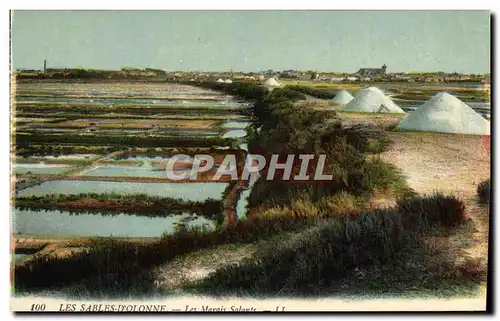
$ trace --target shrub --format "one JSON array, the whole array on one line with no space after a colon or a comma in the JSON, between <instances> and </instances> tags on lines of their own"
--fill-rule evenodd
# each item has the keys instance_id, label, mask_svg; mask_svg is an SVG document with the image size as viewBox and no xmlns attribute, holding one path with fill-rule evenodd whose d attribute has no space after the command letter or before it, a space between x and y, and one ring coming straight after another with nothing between
<instances>
[{"instance_id":1,"label":"shrub","mask_svg":"<svg viewBox=\"0 0 500 321\"><path fill-rule=\"evenodd\" d=\"M276 206L271 208L267 209L263 212L257 214L259 218L282 218L289 217L291 216L291 212L290 208L283 206Z\"/></svg>"},{"instance_id":2,"label":"shrub","mask_svg":"<svg viewBox=\"0 0 500 321\"><path fill-rule=\"evenodd\" d=\"M381 153L387 151L392 143L392 141L388 138L383 137L385 138L382 138L370 141L365 149L366 152L375 153Z\"/></svg>"},{"instance_id":3,"label":"shrub","mask_svg":"<svg viewBox=\"0 0 500 321\"><path fill-rule=\"evenodd\" d=\"M304 219L311 218L316 219L321 217L322 214L319 208L309 200L301 198L302 199L293 200L290 206L276 206L265 210L264 212L257 214L257 218L273 218L271 219L282 218Z\"/></svg>"},{"instance_id":4,"label":"shrub","mask_svg":"<svg viewBox=\"0 0 500 321\"><path fill-rule=\"evenodd\" d=\"M362 164L361 168L350 170L348 176L348 183L349 191L356 195L369 194L377 190L389 190L397 196L411 196L415 195L414 191L408 187L406 182L398 169L394 166L385 162L378 158L368 158Z\"/></svg>"},{"instance_id":5,"label":"shrub","mask_svg":"<svg viewBox=\"0 0 500 321\"><path fill-rule=\"evenodd\" d=\"M436 193L428 197L415 196L410 198L400 199L397 202L397 209L402 215L405 227L417 229L420 228L426 230L439 225L446 227L451 227L456 226L466 221L465 206L464 202L454 196L446 196L440 193Z\"/></svg>"},{"instance_id":6,"label":"shrub","mask_svg":"<svg viewBox=\"0 0 500 321\"><path fill-rule=\"evenodd\" d=\"M481 281L487 281L488 268L487 263L483 262L478 258L468 258L461 264L460 264L458 268L462 275L474 280Z\"/></svg>"},{"instance_id":7,"label":"shrub","mask_svg":"<svg viewBox=\"0 0 500 321\"><path fill-rule=\"evenodd\" d=\"M325 216L332 217L339 217L351 214L357 209L357 201L356 197L344 191L336 194L325 198L321 201L321 207L325 214Z\"/></svg>"},{"instance_id":8,"label":"shrub","mask_svg":"<svg viewBox=\"0 0 500 321\"><path fill-rule=\"evenodd\" d=\"M293 213L293 217L298 218L319 218L320 216L320 212L318 208L308 200L302 199L296 199L298 200L293 200L291 206L291 212Z\"/></svg>"},{"instance_id":9,"label":"shrub","mask_svg":"<svg viewBox=\"0 0 500 321\"><path fill-rule=\"evenodd\" d=\"M477 189L477 196L479 200L479 202L485 204L490 204L491 188L490 178L479 183Z\"/></svg>"}]
</instances>

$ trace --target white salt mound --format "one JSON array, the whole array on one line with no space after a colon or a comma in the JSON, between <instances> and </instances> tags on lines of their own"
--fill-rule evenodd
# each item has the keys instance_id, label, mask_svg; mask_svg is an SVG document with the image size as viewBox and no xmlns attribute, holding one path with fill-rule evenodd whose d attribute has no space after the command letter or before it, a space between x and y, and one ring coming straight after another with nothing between
<instances>
[{"instance_id":1,"label":"white salt mound","mask_svg":"<svg viewBox=\"0 0 500 321\"><path fill-rule=\"evenodd\" d=\"M267 86L272 87L278 87L282 85L273 77L266 80L264 84Z\"/></svg>"},{"instance_id":2,"label":"white salt mound","mask_svg":"<svg viewBox=\"0 0 500 321\"><path fill-rule=\"evenodd\" d=\"M224 80L219 78L217 81L219 83L224 83Z\"/></svg>"},{"instance_id":3,"label":"white salt mound","mask_svg":"<svg viewBox=\"0 0 500 321\"><path fill-rule=\"evenodd\" d=\"M331 102L334 104L339 105L345 105L351 101L354 97L347 91L344 89L342 89L342 90L338 92Z\"/></svg>"},{"instance_id":4,"label":"white salt mound","mask_svg":"<svg viewBox=\"0 0 500 321\"><path fill-rule=\"evenodd\" d=\"M345 111L354 112L360 112L383 113L406 113L402 109L393 102L390 98L385 95L383 91L375 87L368 87L360 90L352 100L344 106L341 110Z\"/></svg>"},{"instance_id":5,"label":"white salt mound","mask_svg":"<svg viewBox=\"0 0 500 321\"><path fill-rule=\"evenodd\" d=\"M440 92L434 96L420 107L401 121L397 127L398 129L409 130L435 132L469 134L490 135L490 122L484 118L478 113L454 96L445 92Z\"/></svg>"},{"instance_id":6,"label":"white salt mound","mask_svg":"<svg viewBox=\"0 0 500 321\"><path fill-rule=\"evenodd\" d=\"M231 79L228 79L224 80L224 83L232 83L232 80Z\"/></svg>"}]
</instances>

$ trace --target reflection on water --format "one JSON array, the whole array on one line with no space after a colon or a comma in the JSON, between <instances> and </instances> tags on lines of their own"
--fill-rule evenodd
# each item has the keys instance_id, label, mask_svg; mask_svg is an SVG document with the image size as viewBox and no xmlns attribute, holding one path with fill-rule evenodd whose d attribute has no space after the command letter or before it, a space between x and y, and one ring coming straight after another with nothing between
<instances>
[{"instance_id":1,"label":"reflection on water","mask_svg":"<svg viewBox=\"0 0 500 321\"><path fill-rule=\"evenodd\" d=\"M208 182L210 183L157 183L125 182L95 181L63 180L44 181L42 184L26 188L18 191L17 195L21 196L36 195L44 195L57 193L66 195L70 194L91 193L115 193L120 195L133 194L146 194L152 196L179 198L183 200L198 201L203 201L209 198L218 199L222 199L222 194L228 183Z\"/></svg>"},{"instance_id":2,"label":"reflection on water","mask_svg":"<svg viewBox=\"0 0 500 321\"><path fill-rule=\"evenodd\" d=\"M13 223L12 223L14 234L21 235L46 236L105 236L128 237L158 237L165 232L170 233L174 232L175 224L184 223L189 226L204 226L214 229L214 223L202 217L198 217L187 214L177 215L159 218L160 217L150 217L122 214L110 216L97 214L85 213L74 215L64 211L48 211L38 212L26 210L13 209Z\"/></svg>"}]
</instances>

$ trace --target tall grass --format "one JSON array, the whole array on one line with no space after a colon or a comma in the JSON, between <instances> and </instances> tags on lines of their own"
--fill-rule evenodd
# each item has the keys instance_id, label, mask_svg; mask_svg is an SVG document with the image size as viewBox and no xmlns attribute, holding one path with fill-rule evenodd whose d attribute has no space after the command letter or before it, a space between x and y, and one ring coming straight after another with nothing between
<instances>
[{"instance_id":1,"label":"tall grass","mask_svg":"<svg viewBox=\"0 0 500 321\"><path fill-rule=\"evenodd\" d=\"M437 225L448 227L454 227L462 223L468 219L465 212L465 203L456 197L449 195L444 195L441 193L436 193L427 197L417 196L398 200L396 205L399 212L404 213L405 217L404 223L406 228L411 229L411 228L415 229L428 230Z\"/></svg>"},{"instance_id":2,"label":"tall grass","mask_svg":"<svg viewBox=\"0 0 500 321\"><path fill-rule=\"evenodd\" d=\"M398 204L395 208L387 210L377 210L319 222L312 227L279 244L275 244L240 263L224 267L211 274L207 279L193 285L194 290L214 294L233 295L299 295L322 294L333 283L353 273L358 269L385 265L404 266L406 262L401 259L407 251L417 251L424 248L424 237L430 228L443 227L447 228L464 222L463 211L463 202L455 198L438 194L427 198L406 199Z\"/></svg>"}]
</instances>

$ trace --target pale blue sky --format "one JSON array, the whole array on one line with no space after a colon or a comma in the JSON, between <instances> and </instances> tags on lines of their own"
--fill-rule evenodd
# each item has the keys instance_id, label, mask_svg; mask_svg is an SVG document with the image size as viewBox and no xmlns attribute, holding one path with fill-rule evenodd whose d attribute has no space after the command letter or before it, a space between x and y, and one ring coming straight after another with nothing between
<instances>
[{"instance_id":1,"label":"pale blue sky","mask_svg":"<svg viewBox=\"0 0 500 321\"><path fill-rule=\"evenodd\" d=\"M246 71L294 69L353 72L362 67L378 67L386 62L389 72L410 71L454 71L468 73L487 73L490 68L490 13L485 11L228 11L15 11L12 20L12 55L14 68L42 68L45 57L49 67L75 67L115 69L125 66L159 68L169 70L237 70Z\"/></svg>"}]
</instances>

